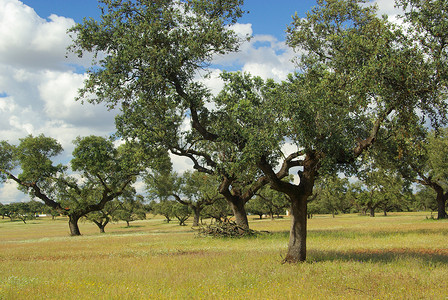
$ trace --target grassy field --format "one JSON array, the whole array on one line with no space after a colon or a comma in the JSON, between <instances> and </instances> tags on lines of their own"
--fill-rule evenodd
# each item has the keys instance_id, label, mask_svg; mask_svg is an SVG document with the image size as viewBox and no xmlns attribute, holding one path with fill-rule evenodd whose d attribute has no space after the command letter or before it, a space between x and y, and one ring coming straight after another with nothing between
<instances>
[{"instance_id":1,"label":"grassy field","mask_svg":"<svg viewBox=\"0 0 448 300\"><path fill-rule=\"evenodd\" d=\"M107 225L105 234L99 234L96 226L90 223L80 223L82 237L69 237L67 220L60 218L54 221L47 219L32 220L26 224L0 219L0 299L248 299L448 299L448 221L426 220L427 213L414 213L372 218L353 215L336 216L317 216L309 221L308 250L308 262L295 265L281 265L282 256L287 250L289 219L271 220L251 220L251 228L258 230L269 230L271 234L241 239L224 239L198 238L189 226L181 227L174 223L167 224L158 218L135 222L127 229L123 223Z\"/></svg>"}]
</instances>

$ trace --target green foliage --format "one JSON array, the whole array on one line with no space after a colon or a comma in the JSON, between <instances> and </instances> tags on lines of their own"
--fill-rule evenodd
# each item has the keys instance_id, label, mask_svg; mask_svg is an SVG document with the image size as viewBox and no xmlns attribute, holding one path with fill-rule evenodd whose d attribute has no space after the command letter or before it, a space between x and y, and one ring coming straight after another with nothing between
<instances>
[{"instance_id":1,"label":"green foliage","mask_svg":"<svg viewBox=\"0 0 448 300\"><path fill-rule=\"evenodd\" d=\"M136 181L138 175L145 170L151 161L146 160L137 146L132 148L125 144L116 148L111 141L105 138L92 136L76 139L71 165L73 170L79 173L81 180L77 174L67 175L67 167L60 165L54 165L52 159L62 152L62 147L56 140L43 136L35 137L31 136L21 139L18 146L11 146L5 142L1 142L1 163L4 168L0 169L3 176L16 182L21 190L29 194L33 198L38 198L51 208L59 212L70 216L73 227L79 218L91 212L103 209L105 204L119 196ZM18 175L12 174L11 166L19 166Z\"/></svg>"},{"instance_id":2,"label":"green foliage","mask_svg":"<svg viewBox=\"0 0 448 300\"><path fill-rule=\"evenodd\" d=\"M209 205L205 207L202 211L202 215L203 217L215 219L216 221L221 222L227 220L228 218L232 213L232 212L227 201L223 198L219 198L215 201L214 201L212 205Z\"/></svg>"},{"instance_id":3,"label":"green foliage","mask_svg":"<svg viewBox=\"0 0 448 300\"><path fill-rule=\"evenodd\" d=\"M144 204L144 200L143 196L135 194L135 191L132 192L128 192L123 194L120 198L121 201L119 202L116 210L113 214L113 219L117 221L120 220L125 221L129 227L129 223L133 221L146 219L147 210Z\"/></svg>"},{"instance_id":4,"label":"green foliage","mask_svg":"<svg viewBox=\"0 0 448 300\"><path fill-rule=\"evenodd\" d=\"M349 192L350 186L349 182L347 178L342 178L336 175L331 176L326 176L319 179L313 191L314 196L312 202L311 202L313 206L312 213L317 213L332 214L333 216L340 213L349 213L352 205L350 201Z\"/></svg>"},{"instance_id":5,"label":"green foliage","mask_svg":"<svg viewBox=\"0 0 448 300\"><path fill-rule=\"evenodd\" d=\"M239 6L243 3L239 0L213 1L132 1L128 0L118 1L100 0L102 13L101 20L85 19L83 24L78 24L70 30L74 43L69 49L81 56L86 52L101 53L93 68L89 72L89 76L83 89L81 95L87 97L90 93L94 98L89 101L98 102L107 101L111 107L120 102L131 104L136 99L145 99L145 101L164 101L161 97L172 94L173 89L184 87L193 77L198 69L207 66L214 54L224 54L237 49L239 41L235 33L230 30L228 25L234 24L243 13Z\"/></svg>"},{"instance_id":6,"label":"green foliage","mask_svg":"<svg viewBox=\"0 0 448 300\"><path fill-rule=\"evenodd\" d=\"M318 149L325 154L324 165L327 160L329 168L339 162L352 161L353 154L359 155L364 146L357 143L362 140L369 141L369 137L376 137L376 122L380 125L393 116L401 124L410 124L417 115L417 109L424 113L419 116L444 117L445 109L438 100L439 91L434 88L432 75L434 71L431 64L425 59L425 55L400 28L377 16L374 7L360 6L358 0L342 1L331 1L318 1L319 5L309 12L306 19L295 17L292 25L288 29L288 43L291 47L305 50L300 59L300 65L305 72L292 79L297 85L290 93L298 100L291 100L289 113L293 121L293 139L298 141L306 149Z\"/></svg>"},{"instance_id":7,"label":"green foliage","mask_svg":"<svg viewBox=\"0 0 448 300\"><path fill-rule=\"evenodd\" d=\"M4 141L0 141L0 182L5 182L7 179L7 173L5 172L12 171L17 165L17 160L14 156L14 146L13 146L7 143L9 142Z\"/></svg>"},{"instance_id":8,"label":"green foliage","mask_svg":"<svg viewBox=\"0 0 448 300\"><path fill-rule=\"evenodd\" d=\"M442 128L438 130L431 132L428 138L428 146L427 150L428 160L428 176L432 178L432 180L441 183L439 184L445 188L443 189L448 189L448 128Z\"/></svg>"},{"instance_id":9,"label":"green foliage","mask_svg":"<svg viewBox=\"0 0 448 300\"><path fill-rule=\"evenodd\" d=\"M246 208L248 212L259 216L261 220L263 215L270 215L273 220L275 214L278 216L286 213L286 209L290 207L290 202L287 196L284 194L274 190L267 186L266 186L257 193L255 198L249 201Z\"/></svg>"},{"instance_id":10,"label":"green foliage","mask_svg":"<svg viewBox=\"0 0 448 300\"><path fill-rule=\"evenodd\" d=\"M25 225L27 220L31 220L36 218L36 214L34 210L34 204L30 202L16 202L5 205L4 204L3 211L4 215L8 217L12 220L16 219L21 220Z\"/></svg>"},{"instance_id":11,"label":"green foliage","mask_svg":"<svg viewBox=\"0 0 448 300\"><path fill-rule=\"evenodd\" d=\"M166 220L167 224L168 223L175 217L173 208L174 206L177 202L173 200L163 199L158 202L157 202L153 200L151 203L151 209L154 214L158 214L164 216Z\"/></svg>"},{"instance_id":12,"label":"green foliage","mask_svg":"<svg viewBox=\"0 0 448 300\"><path fill-rule=\"evenodd\" d=\"M191 215L192 213L192 211L190 207L182 204L178 202L174 202L173 204L172 202L172 212L175 218L176 217L178 219L179 223L180 226L184 226L186 225L185 223Z\"/></svg>"},{"instance_id":13,"label":"green foliage","mask_svg":"<svg viewBox=\"0 0 448 300\"><path fill-rule=\"evenodd\" d=\"M446 98L446 89L448 81L448 66L446 63L447 59L448 35L448 10L446 0L435 0L431 1L415 0L396 0L397 4L403 7L406 11L406 19L410 27L409 33L413 35L414 39L425 52L436 70L434 78L436 79L436 87L441 91L441 96L438 100L440 105L448 105L445 100Z\"/></svg>"}]
</instances>

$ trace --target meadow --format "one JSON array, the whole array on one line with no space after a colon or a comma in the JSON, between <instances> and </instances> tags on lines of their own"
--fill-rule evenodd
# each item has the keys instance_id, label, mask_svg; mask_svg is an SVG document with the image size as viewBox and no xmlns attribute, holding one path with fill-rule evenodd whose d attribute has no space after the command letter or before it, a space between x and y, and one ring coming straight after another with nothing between
<instances>
[{"instance_id":1,"label":"meadow","mask_svg":"<svg viewBox=\"0 0 448 300\"><path fill-rule=\"evenodd\" d=\"M95 225L88 222L80 223L81 237L69 237L67 220L61 217L55 220L44 218L23 223L0 219L0 299L261 299L448 299L448 221L427 220L428 213L396 213L386 217L379 216L374 218L355 215L328 216L318 215L309 221L308 246L308 262L294 265L280 264L288 243L289 219L263 220L250 219L251 229L266 230L271 233L240 239L199 238L190 226L179 226L174 222L167 224L159 217L133 222L128 229L123 222L106 226L106 234L101 234Z\"/></svg>"}]
</instances>

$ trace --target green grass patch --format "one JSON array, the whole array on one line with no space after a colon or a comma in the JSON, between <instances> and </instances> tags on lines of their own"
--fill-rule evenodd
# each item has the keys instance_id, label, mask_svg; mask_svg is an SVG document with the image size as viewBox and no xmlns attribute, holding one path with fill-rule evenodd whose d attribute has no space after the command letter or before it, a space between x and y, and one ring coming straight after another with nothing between
<instances>
[{"instance_id":1,"label":"green grass patch","mask_svg":"<svg viewBox=\"0 0 448 300\"><path fill-rule=\"evenodd\" d=\"M0 220L0 299L249 299L446 299L448 288L448 221L427 221L424 214L394 214L388 217L371 218L352 215L336 216L318 216L309 220L308 243L308 263L282 266L281 262L287 248L290 222L288 218L272 220L268 219L249 221L253 230L265 230L272 233L243 238L198 238L190 226L179 226L175 223L168 224L158 217L134 222L130 228L123 227L123 223L107 225L105 234L100 234L95 225L81 222L80 227L83 237L69 237L67 219L38 219L29 224Z\"/></svg>"}]
</instances>

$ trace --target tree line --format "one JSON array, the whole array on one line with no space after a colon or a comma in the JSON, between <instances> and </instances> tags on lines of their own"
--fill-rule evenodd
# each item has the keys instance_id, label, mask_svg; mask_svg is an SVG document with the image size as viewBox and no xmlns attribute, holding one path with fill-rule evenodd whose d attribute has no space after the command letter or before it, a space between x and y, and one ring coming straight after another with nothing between
<instances>
[{"instance_id":1,"label":"tree line","mask_svg":"<svg viewBox=\"0 0 448 300\"><path fill-rule=\"evenodd\" d=\"M218 95L213 95L206 86L194 79L211 65L215 57L237 51L245 39L235 33L231 28L244 13L241 0L209 1L119 1L101 0L102 15L100 20L86 19L68 32L74 41L69 50L79 55L93 52L94 60L78 99L94 103L104 103L111 108L120 107L120 114L116 117L117 136L133 145L128 153L136 149L145 159L126 159L128 150L123 157L127 167L120 170L122 176L115 185L91 171L113 169L114 162L93 170L79 160L74 166L87 178L79 187L79 181L66 179L64 184L69 192L64 198L90 199L84 192L84 185L94 179L101 187L91 208L99 208L125 189L134 179L135 173L125 174L126 168L137 169L144 163L160 164L158 157L166 158L170 154L190 159L197 171L214 176L219 181L217 191L229 204L238 226L248 228L246 204L266 185L288 198L292 222L286 262L306 261L306 245L308 206L318 182L327 176L350 177L366 171L364 189L377 180L373 174L385 165L400 172L407 180L416 181L436 191L439 218L446 218L446 178L433 175L438 166L446 162L446 156L441 156L435 165L430 165L428 156L437 155L427 145L432 136L437 140L446 121L447 59L448 29L446 1L397 0L396 4L406 10L403 27L378 16L376 8L358 0L321 0L302 18L295 16L287 30L287 45L297 52L297 71L281 83L239 72L222 72L224 86ZM32 181L25 181L29 190L38 197L41 186ZM44 202L62 211L66 208L48 197ZM285 179L295 169L300 180L293 182ZM69 218L76 219L80 215L75 208L70 208ZM57 168L48 170L52 177L63 172ZM285 144L293 144L296 150L285 152ZM21 179L8 176L20 184Z\"/></svg>"}]
</instances>

